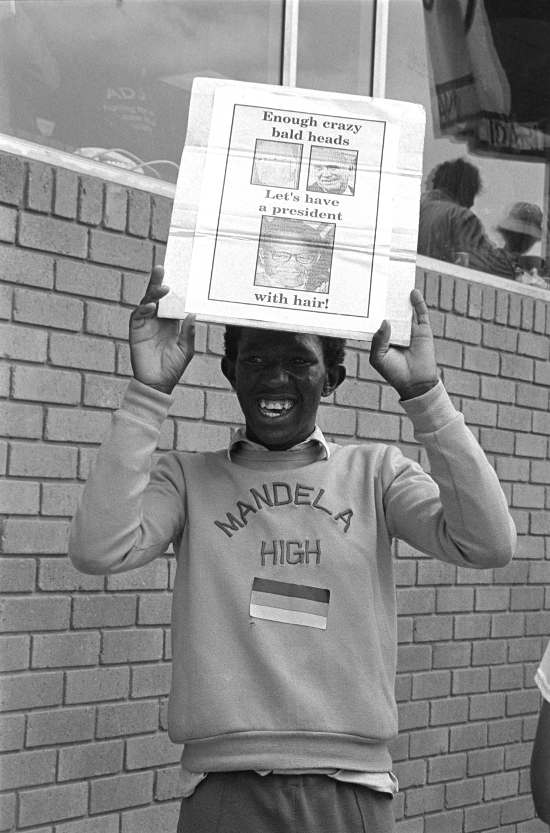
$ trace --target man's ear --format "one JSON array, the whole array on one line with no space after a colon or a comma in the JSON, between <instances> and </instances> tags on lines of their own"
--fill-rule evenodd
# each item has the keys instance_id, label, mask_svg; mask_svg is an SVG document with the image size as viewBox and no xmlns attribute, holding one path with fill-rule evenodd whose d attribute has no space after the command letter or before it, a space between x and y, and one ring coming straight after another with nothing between
<instances>
[{"instance_id":1,"label":"man's ear","mask_svg":"<svg viewBox=\"0 0 550 833\"><path fill-rule=\"evenodd\" d=\"M322 396L325 397L333 393L339 385L343 382L346 377L346 368L342 365L336 365L327 369L325 384L323 385Z\"/></svg>"},{"instance_id":2,"label":"man's ear","mask_svg":"<svg viewBox=\"0 0 550 833\"><path fill-rule=\"evenodd\" d=\"M231 359L226 356L221 358L221 369L223 374L229 382L232 388L235 388L235 362Z\"/></svg>"}]
</instances>

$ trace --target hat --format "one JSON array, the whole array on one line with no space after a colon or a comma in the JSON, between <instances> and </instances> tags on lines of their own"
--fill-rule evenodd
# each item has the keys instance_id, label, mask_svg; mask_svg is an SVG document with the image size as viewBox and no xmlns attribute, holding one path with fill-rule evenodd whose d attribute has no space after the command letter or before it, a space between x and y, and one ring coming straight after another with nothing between
<instances>
[{"instance_id":1,"label":"hat","mask_svg":"<svg viewBox=\"0 0 550 833\"><path fill-rule=\"evenodd\" d=\"M527 202L517 202L511 206L506 217L500 222L498 228L527 235L539 240L542 238L542 211L537 205Z\"/></svg>"}]
</instances>

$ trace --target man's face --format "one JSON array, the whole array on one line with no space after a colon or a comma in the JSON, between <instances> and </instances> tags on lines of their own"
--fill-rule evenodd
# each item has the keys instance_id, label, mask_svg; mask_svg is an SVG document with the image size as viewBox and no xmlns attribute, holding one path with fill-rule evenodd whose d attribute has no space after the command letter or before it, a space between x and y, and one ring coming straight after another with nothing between
<instances>
[{"instance_id":1,"label":"man's face","mask_svg":"<svg viewBox=\"0 0 550 833\"><path fill-rule=\"evenodd\" d=\"M319 253L313 246L295 241L286 240L279 242L270 242L262 244L260 248L260 257L270 286L291 289L301 289L305 287L311 270L319 259Z\"/></svg>"},{"instance_id":2,"label":"man's face","mask_svg":"<svg viewBox=\"0 0 550 833\"><path fill-rule=\"evenodd\" d=\"M315 169L318 185L325 191L331 193L343 193L348 185L350 173L349 169L345 164L332 163L334 164L316 165Z\"/></svg>"},{"instance_id":3,"label":"man's face","mask_svg":"<svg viewBox=\"0 0 550 833\"><path fill-rule=\"evenodd\" d=\"M304 440L314 430L319 403L323 393L331 392L341 379L339 372L330 372L326 369L320 337L315 335L291 333L246 328L242 330L236 362L224 359L222 365L223 371L235 390L246 421L246 430L248 438L274 450L287 449ZM331 377L339 381L331 386Z\"/></svg>"}]
</instances>

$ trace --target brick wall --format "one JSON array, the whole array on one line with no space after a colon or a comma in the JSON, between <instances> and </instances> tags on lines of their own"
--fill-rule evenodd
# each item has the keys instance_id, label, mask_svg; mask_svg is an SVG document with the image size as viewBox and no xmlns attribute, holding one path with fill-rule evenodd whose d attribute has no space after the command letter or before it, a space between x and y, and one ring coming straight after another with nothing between
<instances>
[{"instance_id":1,"label":"brick wall","mask_svg":"<svg viewBox=\"0 0 550 833\"><path fill-rule=\"evenodd\" d=\"M7 440L0 441L2 535L1 690L0 742L4 751L1 773L0 831L24 830L28 833L166 833L175 830L178 807L177 748L169 743L165 730L170 670L169 624L173 563L169 556L137 571L108 578L78 574L65 558L68 523L97 447L125 387L130 368L126 336L129 311L141 295L152 263L162 262L170 211L169 200L9 155L0 155L0 237L2 345L6 360L0 371L0 390ZM418 281L429 303L444 383L497 469L511 503L521 540L514 564L500 571L461 570L423 557L402 544L397 547L400 650L397 688L401 731L393 749L402 790L396 801L399 833L472 833L476 831L531 833L545 829L535 818L529 791L528 763L539 703L532 677L550 631L550 561L549 356L550 306L546 301L419 270ZM198 325L198 352L162 433L160 448L201 449L223 446L240 417L236 402L219 369L223 329ZM322 409L322 426L331 437L347 441L369 437L398 443L406 453L425 462L395 395L370 369L367 350L353 341L347 355L348 381Z\"/></svg>"}]
</instances>

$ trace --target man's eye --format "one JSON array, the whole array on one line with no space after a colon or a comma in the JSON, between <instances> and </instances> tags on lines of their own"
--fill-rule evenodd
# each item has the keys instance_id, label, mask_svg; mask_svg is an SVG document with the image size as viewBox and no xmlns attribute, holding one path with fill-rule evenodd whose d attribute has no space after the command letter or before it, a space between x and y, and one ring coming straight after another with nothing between
<instances>
[{"instance_id":1,"label":"man's eye","mask_svg":"<svg viewBox=\"0 0 550 833\"><path fill-rule=\"evenodd\" d=\"M262 361L261 357L257 356L248 356L244 358L244 363L252 365L258 365L262 363Z\"/></svg>"}]
</instances>

